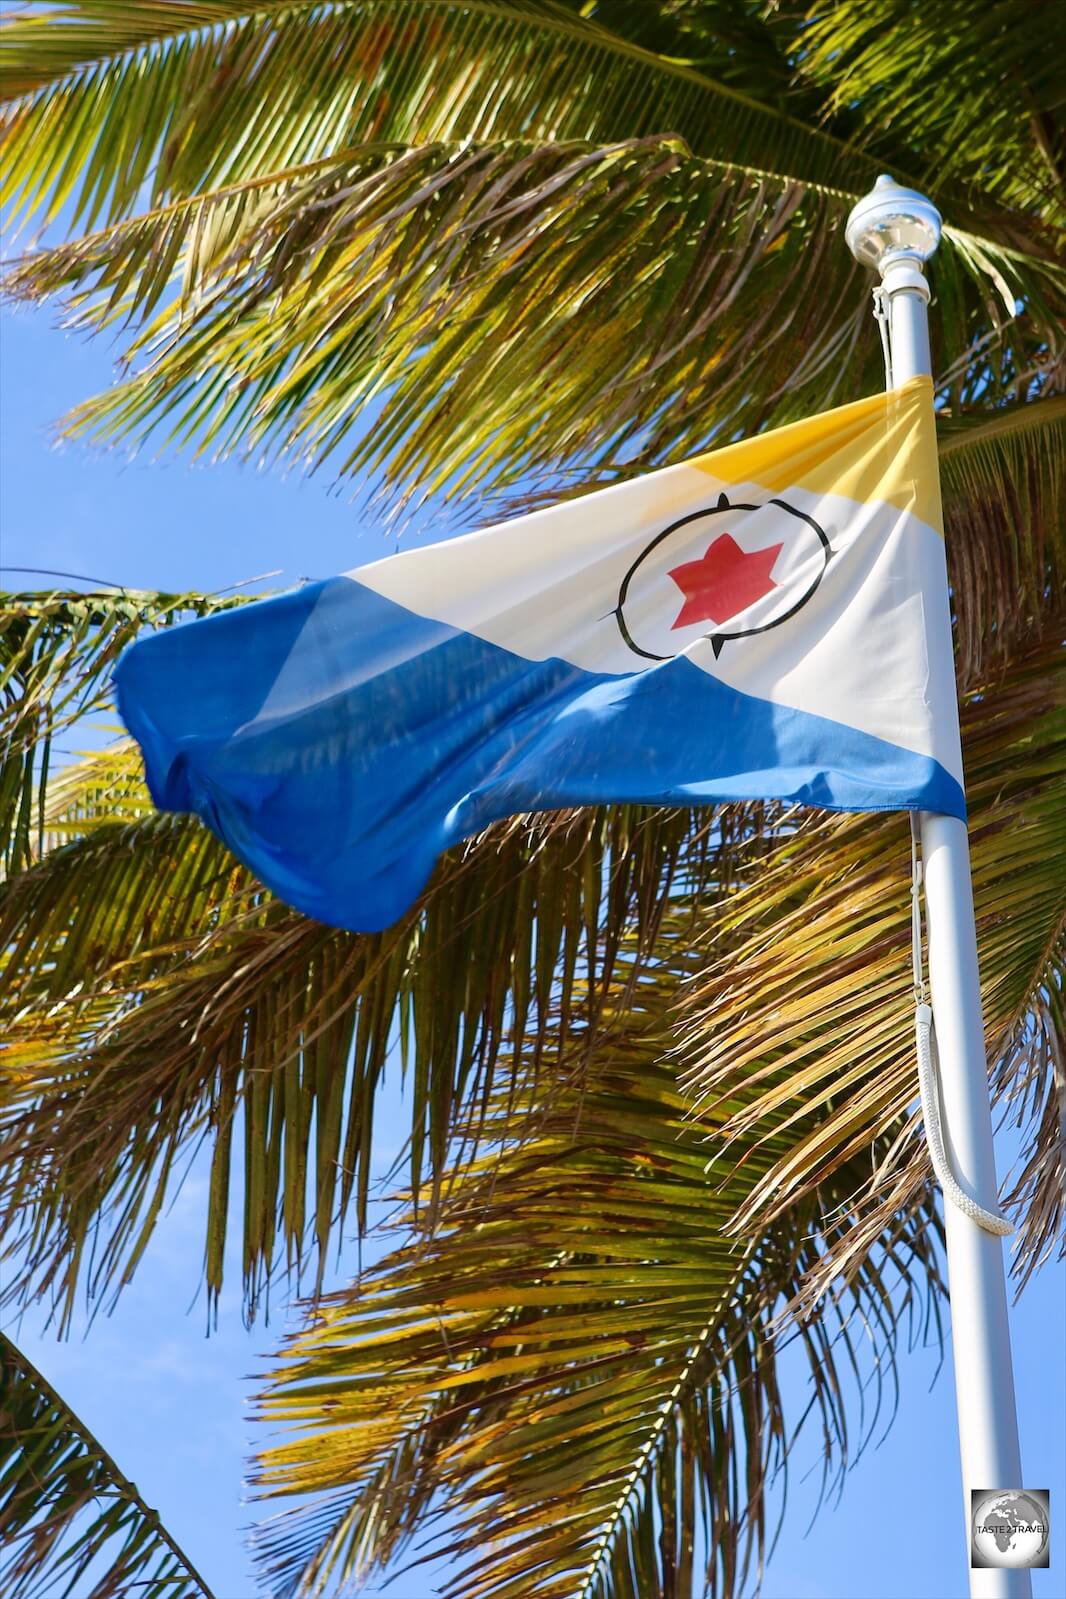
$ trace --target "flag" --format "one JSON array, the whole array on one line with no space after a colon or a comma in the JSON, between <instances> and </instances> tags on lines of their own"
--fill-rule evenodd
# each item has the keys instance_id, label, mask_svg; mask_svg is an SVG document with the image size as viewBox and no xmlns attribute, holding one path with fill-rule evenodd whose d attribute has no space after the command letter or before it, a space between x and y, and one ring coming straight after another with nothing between
<instances>
[{"instance_id":1,"label":"flag","mask_svg":"<svg viewBox=\"0 0 1066 1599\"><path fill-rule=\"evenodd\" d=\"M930 379L918 377L903 387L481 531L382 559L330 580L146 637L126 651L115 672L120 713L142 748L151 796L162 809L195 812L280 899L325 922L363 932L387 927L418 897L442 851L506 815L609 801L672 805L763 798L847 811L918 809L965 815Z\"/></svg>"}]
</instances>

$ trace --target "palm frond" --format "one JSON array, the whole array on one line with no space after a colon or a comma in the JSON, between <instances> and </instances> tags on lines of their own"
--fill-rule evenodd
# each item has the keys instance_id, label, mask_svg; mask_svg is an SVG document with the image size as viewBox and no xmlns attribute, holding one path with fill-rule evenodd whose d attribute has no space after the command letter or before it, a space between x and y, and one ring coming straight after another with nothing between
<instances>
[{"instance_id":1,"label":"palm frond","mask_svg":"<svg viewBox=\"0 0 1066 1599\"><path fill-rule=\"evenodd\" d=\"M257 1478L263 1495L312 1495L312 1500L266 1524L259 1537L263 1574L277 1594L336 1592L399 1555L419 1530L459 1566L445 1591L469 1599L633 1599L704 1591L693 1550L706 1549L709 1592L734 1594L766 1552L765 1484L786 1458L791 1435L777 1384L777 1352L788 1335L804 1339L825 1442L827 1479L853 1448L842 1379L863 1317L881 1357L880 1376L889 1388L894 1345L910 1297L937 1291L931 1206L920 1207L866 1264L865 1274L819 1323L783 1325L773 1314L817 1256L820 1237L812 1206L795 1212L787 1227L738 1239L724 1230L745 1191L769 1170L771 1151L753 1149L750 1163L721 1184L707 1174L707 1125L696 1127L662 1055L669 1042L665 998L650 975L636 1006L623 999L624 1026L604 1033L575 1076L554 1072L558 1087L530 1139L519 1096L490 1117L490 1139L503 1150L458 1176L435 1235L418 1234L346 1291L325 1301L290 1345L260 1404L263 1418L295 1434L261 1456ZM891 1280L896 1295L888 1318L881 1298ZM435 1532L427 1512L431 1499L444 1524Z\"/></svg>"},{"instance_id":2,"label":"palm frond","mask_svg":"<svg viewBox=\"0 0 1066 1599\"><path fill-rule=\"evenodd\" d=\"M65 777L50 813L81 838L12 881L0 903L0 940L6 952L2 1210L16 1240L27 1227L35 1240L31 1266L10 1281L9 1294L53 1293L63 1319L81 1277L97 1299L132 1273L183 1156L206 1137L215 1155L207 1219L207 1281L215 1294L221 1282L226 1197L235 1181L243 1209L245 1286L252 1311L275 1269L299 1274L312 1235L320 1256L351 1205L365 1224L375 1092L394 1044L412 1075L412 1173L441 1176L457 1115L487 1100L509 1028L539 1051L555 1003L573 1009L608 982L628 936L657 964L692 979L679 1012L689 1035L685 1054L726 1098L753 1071L763 1096L738 1113L744 1131L789 1126L792 1142L770 1184L750 1201L780 1207L813 1184L903 1114L914 1091L906 979L905 852L900 818L786 819L768 836L758 812L694 814L611 810L514 823L492 831L443 866L423 906L387 934L359 939L311 924L271 900L195 822L165 817L111 825L93 815L102 776L98 758ZM1053 872L1061 790L1062 733L1053 695L1058 643L1048 644L987 695L981 684L965 723L975 822L975 868L998 1054L1018 1048L1048 986L1047 942L1063 911ZM105 779L122 805L143 806L132 752L110 756ZM692 904L691 950L665 939L663 912L680 901ZM236 1121L247 1142L243 1182L229 1171ZM806 1113L830 1101L838 1117L827 1132L814 1131ZM710 935L722 939L723 963L708 979ZM833 1008L836 1047L824 1049L825 1007ZM819 916L807 910L815 885L828 883ZM1047 1213L1049 1170L1031 1205ZM90 1269L85 1247L91 1233L99 1240Z\"/></svg>"},{"instance_id":3,"label":"palm frond","mask_svg":"<svg viewBox=\"0 0 1066 1599\"><path fill-rule=\"evenodd\" d=\"M727 18L721 31L694 29L710 76L606 31L597 21L542 0L276 0L265 8L236 3L71 4L15 19L4 32L12 196L54 208L82 188L73 227L122 218L149 193L147 216L22 262L11 278L12 293L70 292L79 325L134 318L130 378L81 414L78 425L101 438L152 434L205 449L292 454L311 465L329 457L342 472L386 467L394 482L482 486L535 470L618 467L638 443L645 462L829 403L837 392L861 392L877 368L838 232L849 200L868 186L875 169L851 138L815 128L813 78L796 88L796 118L777 104L796 53L781 24ZM1055 239L1034 213L994 215L985 198L974 215L953 211L937 271L945 348L969 353L954 388L956 405L1048 382L1060 359L1064 282ZM385 417L353 448L347 434L385 394ZM660 19L664 43L693 30L670 13ZM657 36L620 8L619 20L633 35ZM850 304L856 313L826 320L824 307Z\"/></svg>"},{"instance_id":4,"label":"palm frond","mask_svg":"<svg viewBox=\"0 0 1066 1599\"><path fill-rule=\"evenodd\" d=\"M141 758L128 738L119 738L100 751L88 752L56 771L48 784L40 811L42 817L43 839L38 858L62 845L83 837L102 826L131 823L155 815L155 807L144 781Z\"/></svg>"},{"instance_id":5,"label":"palm frond","mask_svg":"<svg viewBox=\"0 0 1066 1599\"><path fill-rule=\"evenodd\" d=\"M125 215L147 189L153 205L326 156L355 144L513 139L605 142L671 132L706 154L811 183L866 188L877 173L872 161L840 139L747 94L617 37L597 23L544 0L272 0L267 6L240 0L63 1L9 19L0 37L0 101L5 102L6 174L0 200L28 216L41 209L48 220L69 205L74 227Z\"/></svg>"},{"instance_id":6,"label":"palm frond","mask_svg":"<svg viewBox=\"0 0 1066 1599\"><path fill-rule=\"evenodd\" d=\"M73 1413L35 1367L5 1334L0 1333L0 1582L7 1599L113 1599L135 1591L149 1599L212 1599L207 1585L105 1449Z\"/></svg>"},{"instance_id":7,"label":"palm frond","mask_svg":"<svg viewBox=\"0 0 1066 1599\"><path fill-rule=\"evenodd\" d=\"M958 671L964 686L975 685L1018 652L1028 650L1044 631L1049 608L1057 610L1066 587L1066 397L1058 396L938 420L938 439L951 582L954 595Z\"/></svg>"},{"instance_id":8,"label":"palm frond","mask_svg":"<svg viewBox=\"0 0 1066 1599\"><path fill-rule=\"evenodd\" d=\"M1060 1259L1066 1254L1066 1193L1062 1175L1066 1168L1066 1056L1063 1049L1066 1027L1063 1000L1063 974L1066 969L1066 914L1050 939L1042 980L1037 983L1025 1013L1018 1015L1000 1045L994 1083L996 1097L1015 1126L1028 1130L1027 1146L1005 1201L1020 1217L1014 1267L1019 1295L1031 1275L1057 1251Z\"/></svg>"},{"instance_id":9,"label":"palm frond","mask_svg":"<svg viewBox=\"0 0 1066 1599\"><path fill-rule=\"evenodd\" d=\"M143 626L161 626L244 602L241 597L218 598L199 594L172 595L120 590L110 593L0 594L0 878L18 871L45 848L48 782L54 740L63 731L99 711L109 700L111 671L121 652Z\"/></svg>"},{"instance_id":10,"label":"palm frond","mask_svg":"<svg viewBox=\"0 0 1066 1599\"><path fill-rule=\"evenodd\" d=\"M150 816L131 749L120 746L50 778L53 735L105 701L107 668L134 632L213 604L204 596L17 597L0 609L0 964L0 1206L12 1299L50 1295L62 1325L81 1286L98 1305L133 1273L189 1154L211 1147L205 1274L218 1295L231 1190L239 1195L248 1310L368 1207L375 1089L389 1069L411 1085L411 1240L352 1289L316 1311L265 1399L265 1412L300 1429L261 1466L265 1491L325 1496L266 1532L263 1564L282 1591L321 1591L400 1553L443 1491L463 1599L619 1599L692 1589L700 1525L719 1592L734 1593L765 1548L764 1482L788 1450L775 1364L783 1336L805 1338L830 1467L853 1449L838 1363L855 1361L852 1326L869 1322L889 1371L902 1308L936 1289L934 1200L912 1111L904 832L897 820L612 810L509 823L455 854L412 915L386 934L358 939L307 923L274 901L195 823ZM78 415L83 432L320 463L428 497L609 480L880 385L878 355L841 222L882 164L930 183L950 221L935 269L945 492L960 649L990 1064L997 1093L1028 1141L1009 1201L1021 1214L1020 1278L1047 1256L1062 1228L1064 897L1050 866L1061 847L1065 737L1057 691L1062 612L1062 152L1048 51L1004 0L983 9L933 0L917 26L904 0L824 9L618 5L612 8L537 0L59 0L6 19L0 34L4 198L22 218L103 230L29 255L11 271L9 293L65 296L72 326L126 330L125 381ZM13 1390L46 1438L59 1498L0 1498L25 1599L40 1591L39 1546L58 1528L67 1573L103 1545L70 1529L85 1479L119 1484L102 1528L126 1539L122 1560L155 1560L154 1523L83 1429L59 1452L61 1403L15 1355ZM168 1544L148 1580L162 1582L197 1581ZM674 1082L682 1066L701 1092L695 1112Z\"/></svg>"},{"instance_id":11,"label":"palm frond","mask_svg":"<svg viewBox=\"0 0 1066 1599\"><path fill-rule=\"evenodd\" d=\"M782 1215L887 1129L905 1124L915 1093L906 900L909 892L906 824L902 818L811 818L785 837L756 878L738 891L721 920L722 957L685 990L677 1008L683 1060L700 1116L732 1102L739 1081L751 1090L723 1123L723 1139L739 1141L734 1159L746 1159L749 1140L787 1136L788 1148L736 1214L737 1234ZM1041 646L1014 663L990 693L976 692L964 708L963 724L983 1000L991 1062L1030 1060L1029 1101L1039 1107L1063 1044L1054 1002L1065 978L1061 928L1066 901L1062 881L1047 863L1062 859L1066 818L1066 729L1061 690L1061 626ZM916 1185L927 1173L914 1119L882 1172L871 1174L870 1195L883 1182L891 1209L902 1202L897 1177L905 1167ZM830 1266L836 1271L862 1256L881 1220L875 1208ZM1048 1161L1039 1188L1020 1188L1035 1205L1034 1233L1044 1239L1054 1177ZM1038 1147L1047 1146L1039 1113L1030 1122ZM1012 1074L1005 1069L999 1085L1005 1092ZM1028 1047L1035 1034L1047 1047Z\"/></svg>"},{"instance_id":12,"label":"palm frond","mask_svg":"<svg viewBox=\"0 0 1066 1599\"><path fill-rule=\"evenodd\" d=\"M423 499L445 485L459 490L605 454L624 458L638 436L644 457L702 448L711 432L750 413L752 372L761 371L756 404L796 389L801 410L845 377L828 362L854 338L855 318L847 313L825 326L824 301L808 275L818 257L822 293L829 278L843 290L854 269L845 255L833 260L820 196L799 213L800 190L704 168L673 141L651 140L604 148L583 146L429 147L359 156L343 170L316 174L261 223L236 271L229 264L188 313L168 307L139 330L129 352L134 369L124 385L81 410L74 429L98 439L144 435L166 414L169 443L332 464L342 473L375 473L387 466L393 481L418 482ZM810 345L806 369L820 383L804 389L791 342L799 329ZM788 325L773 313L788 292L796 299ZM732 316L716 349L715 328L728 306ZM357 425L371 404L377 412L372 430ZM714 218L694 230L693 214Z\"/></svg>"},{"instance_id":13,"label":"palm frond","mask_svg":"<svg viewBox=\"0 0 1066 1599\"><path fill-rule=\"evenodd\" d=\"M329 1241L352 1205L361 1228L367 1220L375 1091L390 1058L411 1079L411 1170L416 1185L425 1166L440 1181L459 1106L487 1102L505 1036L538 1048L553 1006L601 990L611 977L623 930L650 949L683 852L711 884L718 859L706 844L710 817L622 808L514 823L495 829L444 863L420 908L383 935L353 936L310 922L271 899L199 824L188 818L152 817L125 825L86 817L99 795L99 761L68 774L54 801L79 838L9 882L0 900L5 1045L0 1057L0 1210L9 1256L32 1238L32 1249L4 1285L8 1298L49 1293L64 1323L80 1279L94 1301L129 1279L186 1157L205 1139L214 1153L206 1219L206 1274L213 1297L221 1283L230 1189L236 1187L243 1216L245 1285L251 1312L276 1268L298 1275L313 1237L320 1271ZM125 804L138 763L131 751L113 756L107 779ZM245 1145L243 1178L229 1169L237 1122Z\"/></svg>"},{"instance_id":14,"label":"palm frond","mask_svg":"<svg viewBox=\"0 0 1066 1599\"><path fill-rule=\"evenodd\" d=\"M1046 44L1062 20L1055 0L989 0L976 6L964 0L936 0L917 13L907 0L848 0L848 4L818 9L806 31L802 75L828 90L828 111L852 116L868 148L892 151L900 146L924 152L919 180L966 187L1022 210L1033 210L1061 226L1066 220L1066 146L1061 119L1062 93L1054 52Z\"/></svg>"},{"instance_id":15,"label":"palm frond","mask_svg":"<svg viewBox=\"0 0 1066 1599\"><path fill-rule=\"evenodd\" d=\"M419 488L422 501L439 489L465 495L539 472L559 484L571 472L612 474L702 450L715 440L801 415L880 382L879 357L857 270L840 240L847 203L832 195L694 158L676 138L653 138L604 147L562 142L376 147L186 202L19 263L7 285L16 294L68 293L76 326L133 320L126 379L78 411L72 429L102 441L130 437L269 459L279 456ZM945 347L968 349L982 332L987 345L952 386L962 404L1013 389L1024 371L1028 388L1055 381L1066 277L1060 268L948 233L938 268ZM996 304L1002 296L1027 303L1021 319Z\"/></svg>"}]
</instances>

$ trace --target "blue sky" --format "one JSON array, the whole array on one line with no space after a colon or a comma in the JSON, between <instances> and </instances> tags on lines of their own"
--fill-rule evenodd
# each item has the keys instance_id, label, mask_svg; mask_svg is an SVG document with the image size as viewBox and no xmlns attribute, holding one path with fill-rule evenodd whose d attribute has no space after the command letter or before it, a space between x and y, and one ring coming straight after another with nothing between
<instances>
[{"instance_id":1,"label":"blue sky","mask_svg":"<svg viewBox=\"0 0 1066 1599\"><path fill-rule=\"evenodd\" d=\"M203 466L50 446L52 424L70 405L111 381L111 350L62 335L49 312L19 311L0 321L0 563L73 572L133 587L219 589L277 569L270 587L334 573L384 553L393 543L324 480L263 475L234 464ZM242 1501L242 1469L252 1432L245 1413L255 1377L287 1324L283 1311L248 1333L239 1316L239 1261L233 1261L216 1332L206 1339L203 1301L197 1296L202 1250L203 1171L195 1166L155 1239L148 1259L113 1313L58 1344L38 1310L3 1324L101 1438L171 1528L222 1599L253 1599L255 1589L241 1532L256 1516ZM838 1504L822 1507L812 1527L820 1467L818 1432L809 1429L794 1453L784 1527L764 1584L765 1599L954 1599L967 1591L950 1351L941 1367L937 1348L918 1348L900 1358L901 1392L898 1413L883 1442L870 1444L850 1473ZM1026 1485L1052 1488L1052 1569L1033 1574L1036 1599L1062 1599L1066 1499L1066 1272L1055 1266L1046 1268L1011 1314ZM389 1080L378 1120L382 1171L402 1141L406 1118L398 1082ZM390 1584L391 1599L430 1599L437 1586L432 1566ZM805 1379L797 1352L785 1356L786 1401L794 1418L806 1404ZM46 579L0 572L3 586L46 586ZM1017 1151L1008 1134L998 1143L1001 1175ZM355 1269L354 1242L340 1261L341 1277Z\"/></svg>"}]
</instances>

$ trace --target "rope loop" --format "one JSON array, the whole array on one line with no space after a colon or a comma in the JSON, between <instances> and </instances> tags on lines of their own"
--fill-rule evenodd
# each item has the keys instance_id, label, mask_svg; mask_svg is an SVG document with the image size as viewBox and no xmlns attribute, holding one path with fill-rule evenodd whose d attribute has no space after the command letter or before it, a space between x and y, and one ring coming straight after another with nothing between
<instances>
[{"instance_id":1,"label":"rope loop","mask_svg":"<svg viewBox=\"0 0 1066 1599\"><path fill-rule=\"evenodd\" d=\"M911 815L911 867L912 968L914 985L916 1049L920 1096L926 1141L934 1174L946 1198L985 1231L998 1236L1007 1236L1014 1231L1013 1223L1001 1211L988 1209L962 1187L952 1168L943 1135L939 1066L933 1012L927 1000L923 965L921 895L923 877L919 846L918 818L912 810Z\"/></svg>"},{"instance_id":2,"label":"rope loop","mask_svg":"<svg viewBox=\"0 0 1066 1599\"><path fill-rule=\"evenodd\" d=\"M890 296L882 284L872 289L874 308L874 316L878 323L881 341L885 372L885 388L890 390L894 387L891 342L890 307Z\"/></svg>"}]
</instances>

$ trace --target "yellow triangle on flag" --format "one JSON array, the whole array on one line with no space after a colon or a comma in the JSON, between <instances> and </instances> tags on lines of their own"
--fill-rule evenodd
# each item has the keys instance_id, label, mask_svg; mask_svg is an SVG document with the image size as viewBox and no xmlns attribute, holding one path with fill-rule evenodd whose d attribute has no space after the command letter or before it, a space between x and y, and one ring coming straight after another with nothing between
<instances>
[{"instance_id":1,"label":"yellow triangle on flag","mask_svg":"<svg viewBox=\"0 0 1066 1599\"><path fill-rule=\"evenodd\" d=\"M920 375L896 390L882 393L690 459L686 464L726 483L752 483L775 492L800 488L819 494L838 494L860 503L883 503L909 512L942 535L943 529L931 379Z\"/></svg>"}]
</instances>

